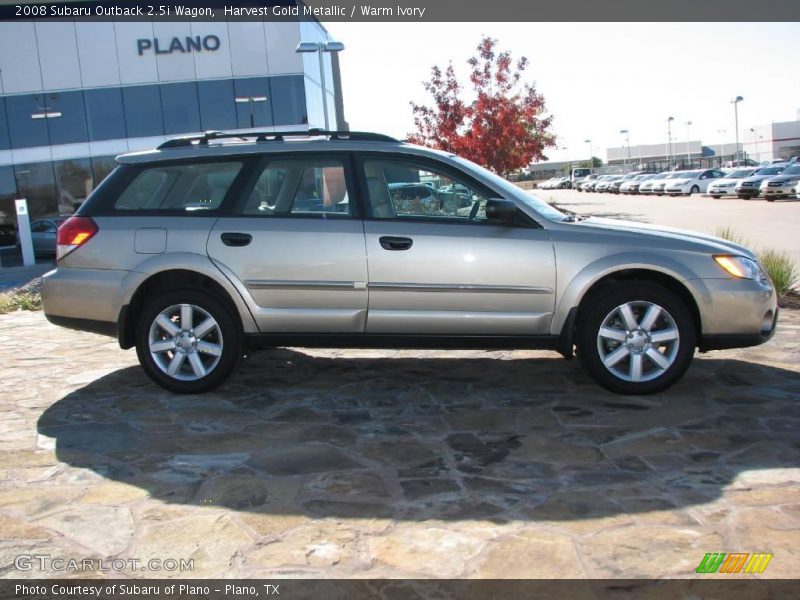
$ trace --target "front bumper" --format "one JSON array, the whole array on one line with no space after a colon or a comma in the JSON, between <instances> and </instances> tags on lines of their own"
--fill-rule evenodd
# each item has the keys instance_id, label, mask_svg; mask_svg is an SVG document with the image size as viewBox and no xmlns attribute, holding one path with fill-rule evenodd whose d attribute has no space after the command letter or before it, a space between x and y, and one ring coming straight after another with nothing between
<instances>
[{"instance_id":1,"label":"front bumper","mask_svg":"<svg viewBox=\"0 0 800 600\"><path fill-rule=\"evenodd\" d=\"M726 278L695 280L686 282L699 292L696 296L702 324L702 330L699 346L701 351L752 346L761 344L769 340L774 333L778 314L777 297L774 287L769 283L751 280Z\"/></svg>"},{"instance_id":2,"label":"front bumper","mask_svg":"<svg viewBox=\"0 0 800 600\"><path fill-rule=\"evenodd\" d=\"M747 186L745 187L736 187L734 192L738 195L746 195L756 197L760 195L760 187L756 186Z\"/></svg>"},{"instance_id":3,"label":"front bumper","mask_svg":"<svg viewBox=\"0 0 800 600\"><path fill-rule=\"evenodd\" d=\"M761 187L760 192L764 197L785 196L793 195L795 192L795 186L790 184L785 185Z\"/></svg>"},{"instance_id":4,"label":"front bumper","mask_svg":"<svg viewBox=\"0 0 800 600\"><path fill-rule=\"evenodd\" d=\"M729 187L721 188L712 188L710 187L707 191L707 195L716 196L735 196L737 193L733 186Z\"/></svg>"}]
</instances>

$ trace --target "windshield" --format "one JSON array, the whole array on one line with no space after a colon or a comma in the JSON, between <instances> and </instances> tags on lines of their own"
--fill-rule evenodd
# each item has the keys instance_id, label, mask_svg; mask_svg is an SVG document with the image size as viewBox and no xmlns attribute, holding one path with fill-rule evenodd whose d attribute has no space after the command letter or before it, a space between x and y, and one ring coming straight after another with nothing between
<instances>
[{"instance_id":1,"label":"windshield","mask_svg":"<svg viewBox=\"0 0 800 600\"><path fill-rule=\"evenodd\" d=\"M747 177L754 173L754 169L740 169L731 172L725 175L726 178L742 178Z\"/></svg>"},{"instance_id":2,"label":"windshield","mask_svg":"<svg viewBox=\"0 0 800 600\"><path fill-rule=\"evenodd\" d=\"M692 179L697 177L702 173L699 171L685 171L683 172L677 172L673 175L672 179L687 178Z\"/></svg>"},{"instance_id":3,"label":"windshield","mask_svg":"<svg viewBox=\"0 0 800 600\"><path fill-rule=\"evenodd\" d=\"M785 167L767 167L758 170L753 174L758 175L776 175L782 173Z\"/></svg>"},{"instance_id":4,"label":"windshield","mask_svg":"<svg viewBox=\"0 0 800 600\"><path fill-rule=\"evenodd\" d=\"M782 172L783 175L793 175L800 174L800 165L793 165Z\"/></svg>"},{"instance_id":5,"label":"windshield","mask_svg":"<svg viewBox=\"0 0 800 600\"><path fill-rule=\"evenodd\" d=\"M453 156L451 159L463 166L469 171L476 171L480 174L493 185L510 197L520 200L544 217L550 219L557 221L561 221L565 219L567 215L558 210L546 202L524 191L520 188L485 168L461 157Z\"/></svg>"}]
</instances>

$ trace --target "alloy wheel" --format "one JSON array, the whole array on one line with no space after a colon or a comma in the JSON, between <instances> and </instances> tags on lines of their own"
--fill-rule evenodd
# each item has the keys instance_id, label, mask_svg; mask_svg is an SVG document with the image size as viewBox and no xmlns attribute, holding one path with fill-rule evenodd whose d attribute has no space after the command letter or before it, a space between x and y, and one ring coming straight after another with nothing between
<instances>
[{"instance_id":1,"label":"alloy wheel","mask_svg":"<svg viewBox=\"0 0 800 600\"><path fill-rule=\"evenodd\" d=\"M607 370L621 380L632 382L643 382L655 379L665 373L673 364L677 357L680 344L679 330L674 318L662 307L650 301L631 301L616 307L610 311L603 321L597 335L597 347L601 361Z\"/></svg>"},{"instance_id":2,"label":"alloy wheel","mask_svg":"<svg viewBox=\"0 0 800 600\"><path fill-rule=\"evenodd\" d=\"M153 321L149 329L148 344L150 354L157 367L171 378L181 381L196 381L206 376L214 370L219 363L223 347L223 338L219 324L210 313L197 305L189 304L174 304L162 310Z\"/></svg>"}]
</instances>

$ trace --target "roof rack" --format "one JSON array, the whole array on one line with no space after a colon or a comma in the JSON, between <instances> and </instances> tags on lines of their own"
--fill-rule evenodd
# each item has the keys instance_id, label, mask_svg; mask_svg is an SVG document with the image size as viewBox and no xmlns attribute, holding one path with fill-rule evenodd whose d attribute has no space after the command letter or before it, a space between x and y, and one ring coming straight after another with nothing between
<instances>
[{"instance_id":1,"label":"roof rack","mask_svg":"<svg viewBox=\"0 0 800 600\"><path fill-rule=\"evenodd\" d=\"M236 139L247 140L254 137L256 142L283 141L287 138L317 137L324 136L331 140L369 141L382 142L399 142L398 140L387 135L369 132L347 131L330 131L315 128L304 131L262 131L240 132L235 133L218 131L208 131L201 135L177 137L164 142L156 148L160 150L193 146L208 146L210 140L227 139Z\"/></svg>"}]
</instances>

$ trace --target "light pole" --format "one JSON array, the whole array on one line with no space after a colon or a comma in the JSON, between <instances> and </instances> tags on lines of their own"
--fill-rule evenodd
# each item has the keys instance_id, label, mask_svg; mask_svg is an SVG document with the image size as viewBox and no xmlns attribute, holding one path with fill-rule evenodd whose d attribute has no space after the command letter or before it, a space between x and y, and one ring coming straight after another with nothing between
<instances>
[{"instance_id":1,"label":"light pole","mask_svg":"<svg viewBox=\"0 0 800 600\"><path fill-rule=\"evenodd\" d=\"M296 52L301 53L311 53L316 52L319 58L320 80L322 92L324 119L324 127L326 131L329 130L329 121L327 103L327 95L325 77L325 70L323 56L323 52L340 52L345 49L344 44L340 42L330 41L325 42L300 42L296 48Z\"/></svg>"},{"instance_id":2,"label":"light pole","mask_svg":"<svg viewBox=\"0 0 800 600\"><path fill-rule=\"evenodd\" d=\"M690 128L692 124L690 120L686 122L687 132L686 150L687 158L687 168L691 168L690 140Z\"/></svg>"},{"instance_id":3,"label":"light pole","mask_svg":"<svg viewBox=\"0 0 800 600\"><path fill-rule=\"evenodd\" d=\"M622 129L621 131L620 129L620 134L625 134L626 138L627 152L627 159L628 167L630 168L631 161L630 150L629 131L626 129Z\"/></svg>"},{"instance_id":4,"label":"light pole","mask_svg":"<svg viewBox=\"0 0 800 600\"><path fill-rule=\"evenodd\" d=\"M739 139L738 116L738 103L744 100L742 96L738 96L730 102L734 105L735 119L735 127L736 149L736 154L737 166L739 166L738 163L741 157L739 147Z\"/></svg>"},{"instance_id":5,"label":"light pole","mask_svg":"<svg viewBox=\"0 0 800 600\"><path fill-rule=\"evenodd\" d=\"M594 167L593 163L592 148L592 143L591 139L586 139L585 141L589 146L589 164L590 172L593 171L593 167Z\"/></svg>"},{"instance_id":6,"label":"light pole","mask_svg":"<svg viewBox=\"0 0 800 600\"><path fill-rule=\"evenodd\" d=\"M672 165L672 158L673 154L672 150L671 127L671 123L675 118L671 116L667 118L668 130L668 164L671 169Z\"/></svg>"},{"instance_id":7,"label":"light pole","mask_svg":"<svg viewBox=\"0 0 800 600\"><path fill-rule=\"evenodd\" d=\"M250 127L251 129L255 127L254 118L254 104L258 102L266 102L268 98L265 96L248 96L244 97L235 97L235 103L248 103L249 105Z\"/></svg>"}]
</instances>

